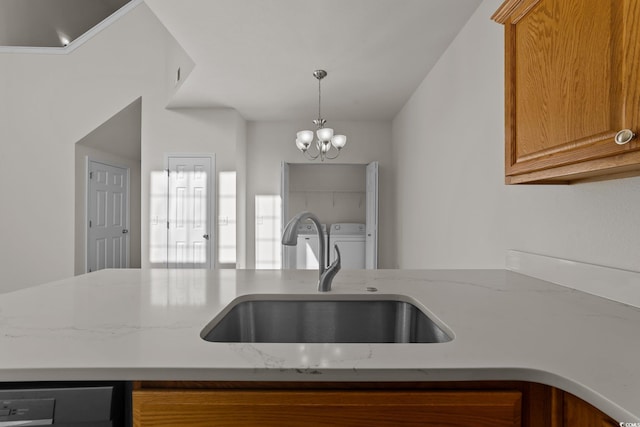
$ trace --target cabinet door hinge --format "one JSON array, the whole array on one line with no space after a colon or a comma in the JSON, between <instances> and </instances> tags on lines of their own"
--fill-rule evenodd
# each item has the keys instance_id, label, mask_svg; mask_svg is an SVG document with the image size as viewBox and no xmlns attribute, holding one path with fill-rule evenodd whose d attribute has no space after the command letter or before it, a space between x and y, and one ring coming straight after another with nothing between
<instances>
[{"instance_id":1,"label":"cabinet door hinge","mask_svg":"<svg viewBox=\"0 0 640 427\"><path fill-rule=\"evenodd\" d=\"M92 180L93 178L93 172L89 172L89 179Z\"/></svg>"}]
</instances>

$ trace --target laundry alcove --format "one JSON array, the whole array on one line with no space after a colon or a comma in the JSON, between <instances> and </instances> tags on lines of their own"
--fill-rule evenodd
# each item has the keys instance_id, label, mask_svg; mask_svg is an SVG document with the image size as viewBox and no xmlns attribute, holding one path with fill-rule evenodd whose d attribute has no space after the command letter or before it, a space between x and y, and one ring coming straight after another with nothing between
<instances>
[{"instance_id":1,"label":"laundry alcove","mask_svg":"<svg viewBox=\"0 0 640 427\"><path fill-rule=\"evenodd\" d=\"M326 164L292 163L282 162L282 212L283 226L296 214L302 211L310 211L317 215L322 224L327 224L327 231L334 224L365 224L365 269L377 269L378 201L378 161L367 164ZM282 259L284 269L296 268L296 247L283 247ZM328 259L334 250L330 249Z\"/></svg>"}]
</instances>

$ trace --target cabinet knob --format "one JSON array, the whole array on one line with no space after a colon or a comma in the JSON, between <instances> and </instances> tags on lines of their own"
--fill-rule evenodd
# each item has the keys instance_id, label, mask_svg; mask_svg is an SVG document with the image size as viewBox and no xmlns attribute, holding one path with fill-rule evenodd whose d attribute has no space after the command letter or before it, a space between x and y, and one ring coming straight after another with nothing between
<instances>
[{"instance_id":1,"label":"cabinet knob","mask_svg":"<svg viewBox=\"0 0 640 427\"><path fill-rule=\"evenodd\" d=\"M628 129L624 129L617 132L614 139L617 145L624 145L626 144L636 137L636 135L632 130Z\"/></svg>"}]
</instances>

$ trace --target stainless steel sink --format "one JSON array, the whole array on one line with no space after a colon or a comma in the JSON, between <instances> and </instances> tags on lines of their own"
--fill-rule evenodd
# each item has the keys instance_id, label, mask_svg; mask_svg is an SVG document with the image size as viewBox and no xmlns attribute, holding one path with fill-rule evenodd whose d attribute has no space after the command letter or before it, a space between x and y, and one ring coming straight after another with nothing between
<instances>
[{"instance_id":1,"label":"stainless steel sink","mask_svg":"<svg viewBox=\"0 0 640 427\"><path fill-rule=\"evenodd\" d=\"M289 343L440 343L450 341L452 337L412 303L397 299L316 299L306 295L303 299L254 299L234 302L200 332L203 339L212 342Z\"/></svg>"}]
</instances>

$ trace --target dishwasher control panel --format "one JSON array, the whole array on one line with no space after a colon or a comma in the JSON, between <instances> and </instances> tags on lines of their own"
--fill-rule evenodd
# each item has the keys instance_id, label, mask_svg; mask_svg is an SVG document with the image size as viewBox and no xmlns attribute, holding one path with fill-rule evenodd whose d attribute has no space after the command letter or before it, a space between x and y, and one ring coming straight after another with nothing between
<instances>
[{"instance_id":1,"label":"dishwasher control panel","mask_svg":"<svg viewBox=\"0 0 640 427\"><path fill-rule=\"evenodd\" d=\"M34 399L20 399L0 400L0 427L7 426L36 426L49 425L53 424L55 402L55 398L38 398Z\"/></svg>"},{"instance_id":2,"label":"dishwasher control panel","mask_svg":"<svg viewBox=\"0 0 640 427\"><path fill-rule=\"evenodd\" d=\"M0 382L0 427L12 427L45 426L50 425L62 427L124 427L128 418L125 414L126 409L125 392L128 386L125 382L111 381L101 381L37 382Z\"/></svg>"}]
</instances>

